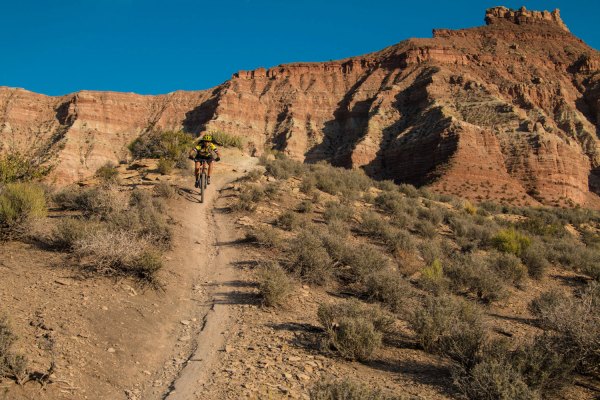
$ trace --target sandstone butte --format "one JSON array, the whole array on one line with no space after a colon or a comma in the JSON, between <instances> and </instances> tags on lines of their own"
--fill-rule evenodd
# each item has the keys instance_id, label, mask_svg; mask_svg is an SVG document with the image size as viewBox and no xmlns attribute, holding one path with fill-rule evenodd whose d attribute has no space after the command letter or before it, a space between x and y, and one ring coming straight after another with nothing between
<instances>
[{"instance_id":1,"label":"sandstone butte","mask_svg":"<svg viewBox=\"0 0 600 400\"><path fill-rule=\"evenodd\" d=\"M433 190L457 194L477 200L494 199L520 204L576 205L600 208L600 72L600 53L570 33L557 11L541 12L497 7L486 10L485 26L459 30L435 29L432 38L407 40L374 53L331 62L290 64L235 73L230 80L213 89L153 96L126 93L83 91L55 98L15 88L0 87L0 145L3 151L10 149L55 155L56 168L51 179L57 184L67 184L89 176L107 160L118 161L126 157L126 146L135 138L153 130L180 129L195 133L205 130L220 130L243 136L257 155L266 148L279 149L295 159L313 162L324 160L340 166L365 169L372 176L420 185L428 184Z\"/></svg>"}]
</instances>

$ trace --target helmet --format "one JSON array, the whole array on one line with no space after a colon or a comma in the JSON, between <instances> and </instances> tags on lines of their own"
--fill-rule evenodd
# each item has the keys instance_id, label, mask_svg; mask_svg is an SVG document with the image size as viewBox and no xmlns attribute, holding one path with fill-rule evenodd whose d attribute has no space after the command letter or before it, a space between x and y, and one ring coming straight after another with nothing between
<instances>
[{"instance_id":1,"label":"helmet","mask_svg":"<svg viewBox=\"0 0 600 400\"><path fill-rule=\"evenodd\" d=\"M206 134L201 137L200 141L212 142L213 138L210 134Z\"/></svg>"}]
</instances>

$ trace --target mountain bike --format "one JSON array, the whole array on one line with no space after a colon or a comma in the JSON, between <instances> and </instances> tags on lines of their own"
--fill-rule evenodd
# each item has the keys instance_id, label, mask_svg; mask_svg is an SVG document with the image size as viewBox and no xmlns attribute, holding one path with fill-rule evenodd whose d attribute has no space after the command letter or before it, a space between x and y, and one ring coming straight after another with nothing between
<instances>
[{"instance_id":1,"label":"mountain bike","mask_svg":"<svg viewBox=\"0 0 600 400\"><path fill-rule=\"evenodd\" d=\"M207 164L207 160L200 160L201 166L200 172L198 175L196 182L196 186L199 187L200 191L200 202L203 203L204 201L204 196L205 190L207 186L207 176L206 172Z\"/></svg>"}]
</instances>

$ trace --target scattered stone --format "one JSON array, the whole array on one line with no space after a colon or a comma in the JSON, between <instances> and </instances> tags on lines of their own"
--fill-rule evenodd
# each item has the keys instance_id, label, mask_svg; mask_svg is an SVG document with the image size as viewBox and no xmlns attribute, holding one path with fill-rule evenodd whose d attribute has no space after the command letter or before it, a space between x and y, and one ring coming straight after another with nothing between
<instances>
[{"instance_id":1,"label":"scattered stone","mask_svg":"<svg viewBox=\"0 0 600 400\"><path fill-rule=\"evenodd\" d=\"M188 320L181 320L180 322L181 324L186 326L189 325L190 325L190 321Z\"/></svg>"},{"instance_id":2,"label":"scattered stone","mask_svg":"<svg viewBox=\"0 0 600 400\"><path fill-rule=\"evenodd\" d=\"M111 347L112 348L108 348L107 351L107 352L111 353L115 353L116 351L115 349Z\"/></svg>"}]
</instances>

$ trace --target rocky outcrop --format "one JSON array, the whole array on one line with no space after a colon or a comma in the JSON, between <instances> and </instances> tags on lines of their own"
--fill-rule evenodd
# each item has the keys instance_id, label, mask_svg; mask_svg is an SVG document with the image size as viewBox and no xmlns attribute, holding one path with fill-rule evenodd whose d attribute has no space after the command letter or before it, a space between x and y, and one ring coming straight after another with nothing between
<instances>
[{"instance_id":1,"label":"rocky outcrop","mask_svg":"<svg viewBox=\"0 0 600 400\"><path fill-rule=\"evenodd\" d=\"M375 177L429 186L436 190L463 195L477 200L500 199L519 204L577 204L598 207L600 188L600 156L598 132L600 117L600 54L567 31L558 11L542 12L495 7L486 11L486 26L460 30L436 29L432 39L410 39L375 53L343 60L320 63L297 63L234 73L231 79L213 90L197 92L178 92L158 97L118 93L84 92L53 98L16 89L0 88L0 136L3 146L29 146L32 142L55 148L60 161L55 177L59 182L72 181L89 174L108 159L117 160L126 156L125 146L137 136L154 129L183 129L196 133L206 129L221 130L244 136L253 152L259 155L265 148L274 148L305 162L325 161L350 168L362 168Z\"/></svg>"}]
</instances>

